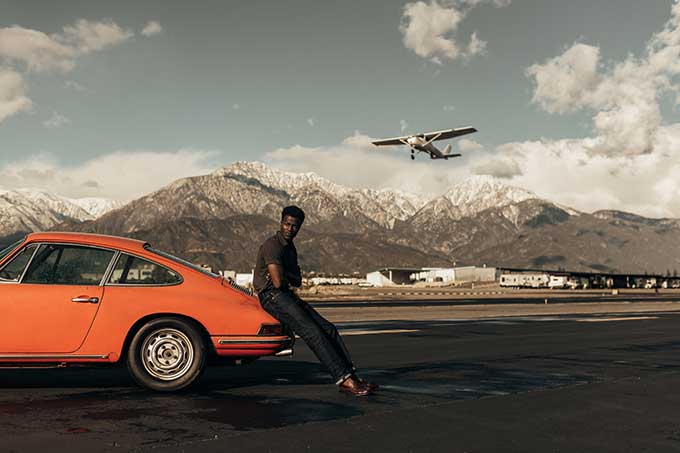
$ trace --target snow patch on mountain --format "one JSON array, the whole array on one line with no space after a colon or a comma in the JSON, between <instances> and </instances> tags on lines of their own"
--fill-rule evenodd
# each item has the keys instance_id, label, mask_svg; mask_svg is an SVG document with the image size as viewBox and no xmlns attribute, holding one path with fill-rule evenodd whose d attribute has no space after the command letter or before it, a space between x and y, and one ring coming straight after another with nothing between
<instances>
[{"instance_id":1,"label":"snow patch on mountain","mask_svg":"<svg viewBox=\"0 0 680 453\"><path fill-rule=\"evenodd\" d=\"M334 183L312 172L304 173L292 173L270 167L260 162L237 162L229 166L224 167L212 173L211 176L224 177L238 176L257 181L261 184L289 194L293 202L303 202L309 199L309 194L314 194L315 199L325 199L336 200L336 204L340 207L345 215L363 215L383 227L392 228L397 220L404 221L414 214L427 200L417 195L394 189L381 189L351 188ZM319 212L326 212L330 215L336 209L328 210L329 206L320 207Z\"/></svg>"},{"instance_id":2,"label":"snow patch on mountain","mask_svg":"<svg viewBox=\"0 0 680 453\"><path fill-rule=\"evenodd\" d=\"M215 176L221 176L238 175L256 180L267 186L280 190L291 192L297 192L309 186L316 187L320 187L334 194L338 195L346 193L351 190L343 186L334 183L311 172L305 173L295 173L279 170L268 166L261 162L253 162L239 161L227 166L219 169L211 174Z\"/></svg>"},{"instance_id":3,"label":"snow patch on mountain","mask_svg":"<svg viewBox=\"0 0 680 453\"><path fill-rule=\"evenodd\" d=\"M459 209L460 217L470 217L492 207L501 207L507 205L521 202L528 199L538 199L539 197L533 193L522 188L506 185L491 177L487 176L473 176L454 186L448 191L443 196Z\"/></svg>"},{"instance_id":4,"label":"snow patch on mountain","mask_svg":"<svg viewBox=\"0 0 680 453\"><path fill-rule=\"evenodd\" d=\"M79 207L88 213L93 218L97 218L111 211L119 208L125 205L126 202L96 197L84 197L86 198L70 199L66 199L71 203Z\"/></svg>"}]
</instances>

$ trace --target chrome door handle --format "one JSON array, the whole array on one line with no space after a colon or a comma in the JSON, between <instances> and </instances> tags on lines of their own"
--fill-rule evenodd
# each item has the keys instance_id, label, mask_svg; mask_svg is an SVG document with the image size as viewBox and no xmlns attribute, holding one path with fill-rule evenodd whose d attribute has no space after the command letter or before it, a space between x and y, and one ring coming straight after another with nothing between
<instances>
[{"instance_id":1,"label":"chrome door handle","mask_svg":"<svg viewBox=\"0 0 680 453\"><path fill-rule=\"evenodd\" d=\"M72 299L72 302L79 303L91 303L96 304L100 301L98 297L90 297L92 298L84 297L77 297Z\"/></svg>"}]
</instances>

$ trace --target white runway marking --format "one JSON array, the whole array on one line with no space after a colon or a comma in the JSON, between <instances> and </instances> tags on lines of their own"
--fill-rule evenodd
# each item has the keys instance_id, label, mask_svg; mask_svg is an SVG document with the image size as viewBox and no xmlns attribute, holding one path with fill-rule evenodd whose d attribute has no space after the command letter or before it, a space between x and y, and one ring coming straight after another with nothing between
<instances>
[{"instance_id":1,"label":"white runway marking","mask_svg":"<svg viewBox=\"0 0 680 453\"><path fill-rule=\"evenodd\" d=\"M408 333L418 332L418 329L387 329L385 330L341 330L340 332L343 336L358 335L385 334Z\"/></svg>"},{"instance_id":2,"label":"white runway marking","mask_svg":"<svg viewBox=\"0 0 680 453\"><path fill-rule=\"evenodd\" d=\"M388 329L384 330L340 330L341 335L344 336L372 335L373 334L385 334L408 333L419 332L419 329ZM300 339L300 335L295 335L296 339Z\"/></svg>"},{"instance_id":3,"label":"white runway marking","mask_svg":"<svg viewBox=\"0 0 680 453\"><path fill-rule=\"evenodd\" d=\"M606 318L586 318L576 319L577 322L607 322L626 321L643 320L658 319L658 316L640 316L638 317L628 317Z\"/></svg>"}]
</instances>

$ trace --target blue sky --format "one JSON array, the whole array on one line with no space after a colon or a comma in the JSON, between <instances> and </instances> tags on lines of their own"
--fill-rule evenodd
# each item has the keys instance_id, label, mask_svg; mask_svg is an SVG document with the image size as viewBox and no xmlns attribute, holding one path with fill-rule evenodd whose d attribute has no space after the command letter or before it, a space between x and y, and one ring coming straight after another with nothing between
<instances>
[{"instance_id":1,"label":"blue sky","mask_svg":"<svg viewBox=\"0 0 680 453\"><path fill-rule=\"evenodd\" d=\"M283 169L317 172L342 184L396 187L429 195L440 193L471 175L487 174L582 210L616 208L653 216L680 216L680 188L675 183L678 110L676 99L679 6L669 0L524 1L520 0L370 1L353 4L320 1L82 2L0 1L0 187L42 186L67 196L100 196L130 200L180 177L204 173L238 160L261 160ZM412 163L404 150L381 151L368 146L369 139L473 124L481 132L454 144L466 157L444 163L422 159Z\"/></svg>"}]
</instances>

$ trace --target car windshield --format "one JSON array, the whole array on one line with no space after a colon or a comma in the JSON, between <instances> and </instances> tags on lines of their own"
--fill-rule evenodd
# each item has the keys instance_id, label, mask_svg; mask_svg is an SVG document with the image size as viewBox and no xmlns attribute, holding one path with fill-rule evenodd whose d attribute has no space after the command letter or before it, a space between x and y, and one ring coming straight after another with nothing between
<instances>
[{"instance_id":1,"label":"car windshield","mask_svg":"<svg viewBox=\"0 0 680 453\"><path fill-rule=\"evenodd\" d=\"M18 247L24 242L25 238L24 238L1 250L0 251L0 260L1 260L8 255Z\"/></svg>"},{"instance_id":2,"label":"car windshield","mask_svg":"<svg viewBox=\"0 0 680 453\"><path fill-rule=\"evenodd\" d=\"M192 263L165 252L155 249L152 247L147 245L145 248L146 250L156 254L170 260L200 272L206 275L213 277L218 277L220 276L204 268Z\"/></svg>"}]
</instances>

